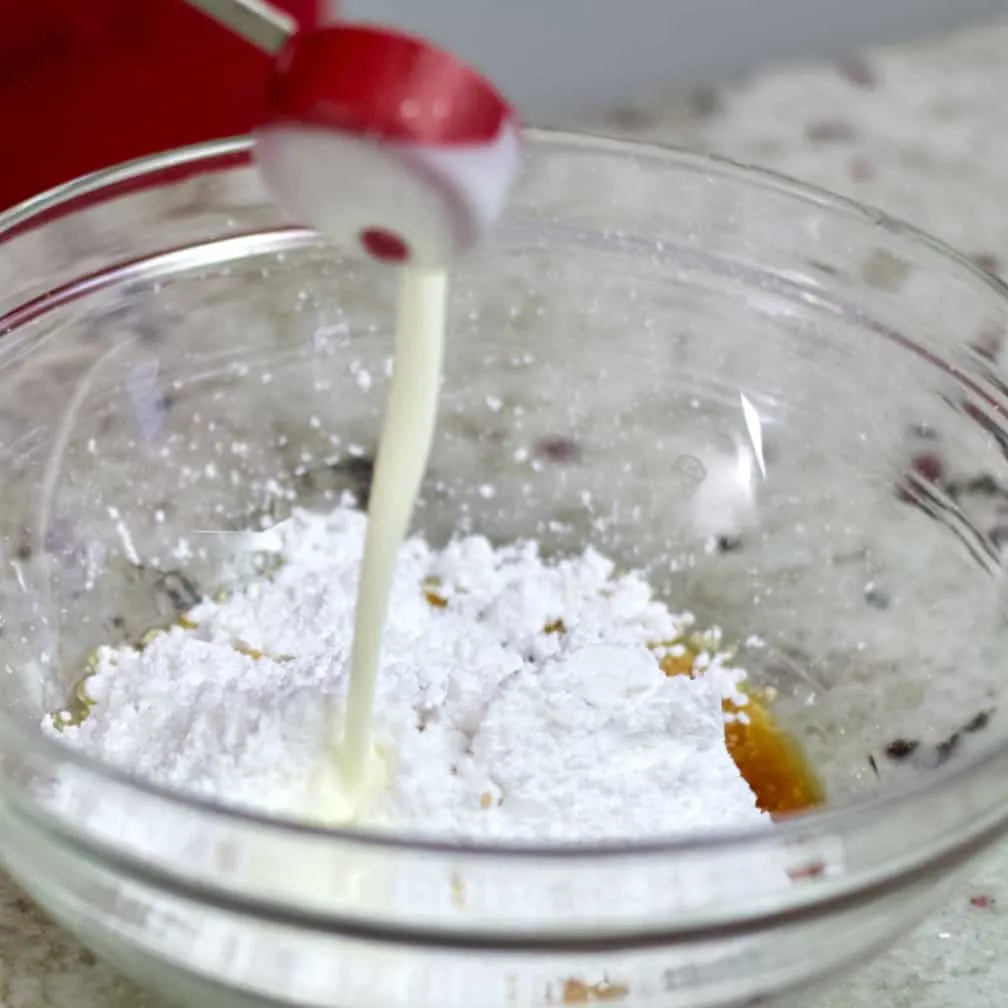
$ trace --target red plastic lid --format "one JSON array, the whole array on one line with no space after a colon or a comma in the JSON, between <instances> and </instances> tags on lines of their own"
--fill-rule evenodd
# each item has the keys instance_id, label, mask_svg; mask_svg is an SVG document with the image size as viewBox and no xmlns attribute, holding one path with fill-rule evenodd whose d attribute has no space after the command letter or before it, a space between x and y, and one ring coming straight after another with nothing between
<instances>
[{"instance_id":1,"label":"red plastic lid","mask_svg":"<svg viewBox=\"0 0 1008 1008\"><path fill-rule=\"evenodd\" d=\"M454 146L493 143L514 115L504 97L487 80L456 57L420 39L385 28L354 24L336 24L295 36L279 57L269 87L268 123L306 125L390 141L435 146Z\"/></svg>"}]
</instances>

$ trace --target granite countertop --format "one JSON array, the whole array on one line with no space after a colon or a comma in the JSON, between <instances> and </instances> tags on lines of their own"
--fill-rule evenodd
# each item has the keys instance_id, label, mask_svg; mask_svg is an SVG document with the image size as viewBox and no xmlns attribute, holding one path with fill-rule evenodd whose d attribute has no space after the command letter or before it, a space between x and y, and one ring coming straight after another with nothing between
<instances>
[{"instance_id":1,"label":"granite countertop","mask_svg":"<svg viewBox=\"0 0 1008 1008\"><path fill-rule=\"evenodd\" d=\"M979 28L923 45L891 49L832 65L770 71L753 80L658 101L652 107L614 110L603 125L609 131L720 153L741 161L767 166L883 208L946 239L992 272L1008 271L1008 215L995 210L1008 196L1008 25ZM1001 957L1002 921L1008 902L1008 845L975 869L948 906L875 964L830 989L799 999L810 1008L945 1008L952 1005L999 1006L1008 987L1008 957ZM59 929L46 921L12 885L0 879L0 1008L155 1008L161 1003L120 978Z\"/></svg>"}]
</instances>

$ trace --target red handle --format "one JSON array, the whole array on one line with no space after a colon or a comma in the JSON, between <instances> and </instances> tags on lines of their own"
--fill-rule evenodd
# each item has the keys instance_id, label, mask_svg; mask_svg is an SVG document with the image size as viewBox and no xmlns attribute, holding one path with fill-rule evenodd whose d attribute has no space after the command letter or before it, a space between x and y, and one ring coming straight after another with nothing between
<instances>
[{"instance_id":1,"label":"red handle","mask_svg":"<svg viewBox=\"0 0 1008 1008\"><path fill-rule=\"evenodd\" d=\"M3 138L3 157L0 166L0 209L57 184L102 167L182 145L249 132L263 117L271 60L181 0L0 0L0 134ZM307 28L315 25L324 0L272 0Z\"/></svg>"}]
</instances>

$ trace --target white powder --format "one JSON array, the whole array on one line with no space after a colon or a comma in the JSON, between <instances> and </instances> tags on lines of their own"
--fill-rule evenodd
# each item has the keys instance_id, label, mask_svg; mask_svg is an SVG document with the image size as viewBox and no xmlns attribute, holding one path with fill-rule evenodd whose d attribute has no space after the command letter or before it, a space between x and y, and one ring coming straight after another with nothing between
<instances>
[{"instance_id":1,"label":"white powder","mask_svg":"<svg viewBox=\"0 0 1008 1008\"><path fill-rule=\"evenodd\" d=\"M415 538L399 554L378 686L376 736L386 755L389 785L364 818L369 824L406 833L476 838L594 840L680 834L711 827L769 827L724 746L723 697L740 702L739 673L715 653L699 679L665 678L649 645L690 633L690 617L669 613L638 574L615 576L611 562L594 552L556 563L544 563L531 543L494 550L485 539L471 536L436 552ZM83 724L60 732L61 740L150 779L223 802L304 818L329 817L327 770L334 768L333 710L345 695L355 593L365 528L365 516L343 507L324 517L299 513L258 543L277 550L284 563L270 580L258 580L223 604L204 602L189 614L195 628L174 628L141 650L104 649L87 687L96 704ZM642 861L545 859L532 865L515 858L480 860L460 852L433 859L378 846L352 847L320 839L289 848L287 838L244 829L239 836L207 817L151 802L138 814L135 795L62 770L41 802L116 847L198 879L335 915L478 929L639 928L736 900L771 899L789 885L788 871L811 860L839 863L819 842L792 848L768 828L765 844L722 858L659 856ZM129 943L164 961L274 999L327 1004L336 990L346 1004L499 1008L552 1001L567 977L588 984L617 982L641 997L679 975L763 968L761 945L745 938L708 946L583 956L554 954L536 964L503 957L429 957L423 948L371 945L277 927L120 881L114 899L129 911ZM445 606L432 606L424 591L435 591Z\"/></svg>"},{"instance_id":2,"label":"white powder","mask_svg":"<svg viewBox=\"0 0 1008 1008\"><path fill-rule=\"evenodd\" d=\"M704 676L666 678L649 646L689 633L690 617L669 613L638 575L614 576L613 564L592 550L575 559L546 564L528 542L496 550L483 538L470 537L435 552L417 538L406 543L398 560L378 686L375 737L387 764L389 784L362 817L366 824L442 836L576 841L670 835L709 828L769 824L725 748L721 702L726 696L744 703L736 688L742 675L714 654ZM299 513L274 532L283 564L271 579L256 581L224 603L204 602L188 615L196 629L175 627L140 650L103 648L86 690L97 703L83 724L60 731L61 739L146 778L228 803L303 818L335 819L327 772L334 764L333 713L345 696L357 580L365 529L364 514L341 507L325 517ZM440 608L424 598L426 585L446 601Z\"/></svg>"}]
</instances>

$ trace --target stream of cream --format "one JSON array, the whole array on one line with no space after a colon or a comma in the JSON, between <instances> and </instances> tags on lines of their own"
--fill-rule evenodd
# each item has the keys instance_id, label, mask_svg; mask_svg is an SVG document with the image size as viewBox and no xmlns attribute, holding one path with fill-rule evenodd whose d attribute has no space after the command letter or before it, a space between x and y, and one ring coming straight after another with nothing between
<instances>
[{"instance_id":1,"label":"stream of cream","mask_svg":"<svg viewBox=\"0 0 1008 1008\"><path fill-rule=\"evenodd\" d=\"M447 282L446 271L406 268L400 272L394 366L369 500L366 538L358 589L351 656L351 672L338 755L339 794L329 787L327 815L349 820L385 782L384 765L375 750L372 738L373 712L383 633L397 554L406 535L431 448L436 420L444 343Z\"/></svg>"}]
</instances>

